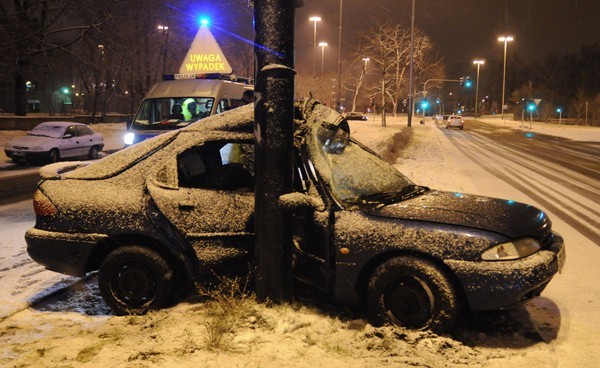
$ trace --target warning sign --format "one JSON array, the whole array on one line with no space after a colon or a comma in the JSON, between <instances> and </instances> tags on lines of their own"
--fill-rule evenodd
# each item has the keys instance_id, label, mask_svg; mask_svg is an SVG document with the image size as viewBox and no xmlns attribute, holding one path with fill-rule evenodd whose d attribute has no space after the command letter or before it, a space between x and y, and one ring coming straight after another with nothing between
<instances>
[{"instance_id":1,"label":"warning sign","mask_svg":"<svg viewBox=\"0 0 600 368\"><path fill-rule=\"evenodd\" d=\"M182 64L179 71L180 74L195 73L217 73L228 74L232 72L232 69L208 27L200 27Z\"/></svg>"}]
</instances>

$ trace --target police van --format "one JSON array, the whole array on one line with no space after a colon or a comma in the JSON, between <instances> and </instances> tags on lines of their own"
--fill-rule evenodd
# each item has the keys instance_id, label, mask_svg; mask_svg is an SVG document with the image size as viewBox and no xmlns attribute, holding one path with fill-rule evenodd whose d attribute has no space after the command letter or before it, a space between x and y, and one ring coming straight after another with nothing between
<instances>
[{"instance_id":1,"label":"police van","mask_svg":"<svg viewBox=\"0 0 600 368\"><path fill-rule=\"evenodd\" d=\"M184 127L194 122L253 101L253 93L254 87L249 78L238 77L234 75L214 74L176 74L163 76L163 80L154 85L146 95L132 120L128 122L128 131L124 138L125 147L131 145L165 132Z\"/></svg>"}]
</instances>

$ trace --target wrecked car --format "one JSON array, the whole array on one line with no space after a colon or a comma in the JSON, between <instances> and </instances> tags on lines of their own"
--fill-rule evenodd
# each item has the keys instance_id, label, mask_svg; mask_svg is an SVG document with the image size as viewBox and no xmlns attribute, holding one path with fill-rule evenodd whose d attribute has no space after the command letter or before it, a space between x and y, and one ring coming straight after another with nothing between
<instances>
[{"instance_id":1,"label":"wrecked car","mask_svg":"<svg viewBox=\"0 0 600 368\"><path fill-rule=\"evenodd\" d=\"M373 325L392 323L410 328L446 332L452 330L464 311L498 309L538 296L565 262L563 238L552 230L550 219L544 212L528 204L468 194L439 191L415 184L380 157L350 137L348 123L340 114L310 99L297 104L295 140L295 192L281 196L279 204L289 211L294 251L294 275L297 282L338 303L359 308L366 307ZM239 267L252 260L254 195L253 106L245 106L148 140L92 163L58 163L41 168L42 179L33 198L37 224L25 234L30 257L50 270L80 277L97 269L100 293L117 315L136 314L171 305L177 292L221 267Z\"/></svg>"}]
</instances>

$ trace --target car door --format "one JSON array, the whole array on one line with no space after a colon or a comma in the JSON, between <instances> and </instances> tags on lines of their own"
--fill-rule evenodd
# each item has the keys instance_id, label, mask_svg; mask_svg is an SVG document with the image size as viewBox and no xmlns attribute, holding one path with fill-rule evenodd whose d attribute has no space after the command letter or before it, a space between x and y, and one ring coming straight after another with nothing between
<instances>
[{"instance_id":1,"label":"car door","mask_svg":"<svg viewBox=\"0 0 600 368\"><path fill-rule=\"evenodd\" d=\"M79 155L87 155L89 152L91 147L98 143L96 141L97 139L93 132L86 126L81 125L77 127L79 138Z\"/></svg>"},{"instance_id":2,"label":"car door","mask_svg":"<svg viewBox=\"0 0 600 368\"><path fill-rule=\"evenodd\" d=\"M161 212L185 237L195 250L200 261L211 267L248 258L251 254L254 244L253 228L254 194L252 170L253 147L251 143L217 141L206 143L199 147L195 147L177 155L176 162L160 171L168 174L160 174L147 182L149 193Z\"/></svg>"},{"instance_id":3,"label":"car door","mask_svg":"<svg viewBox=\"0 0 600 368\"><path fill-rule=\"evenodd\" d=\"M81 149L79 133L76 125L71 125L66 128L64 133L59 143L60 157L72 157L81 155Z\"/></svg>"},{"instance_id":4,"label":"car door","mask_svg":"<svg viewBox=\"0 0 600 368\"><path fill-rule=\"evenodd\" d=\"M330 245L330 240L333 235L334 212L331 210L333 206L324 188L320 187L315 171L310 160L301 158L297 156L294 181L295 191L303 193L311 197L313 202L320 205L313 207L297 208L290 213L290 224L292 231L295 255L294 260L294 277L299 281L325 293L330 294L333 289L335 275L333 271L335 256Z\"/></svg>"}]
</instances>

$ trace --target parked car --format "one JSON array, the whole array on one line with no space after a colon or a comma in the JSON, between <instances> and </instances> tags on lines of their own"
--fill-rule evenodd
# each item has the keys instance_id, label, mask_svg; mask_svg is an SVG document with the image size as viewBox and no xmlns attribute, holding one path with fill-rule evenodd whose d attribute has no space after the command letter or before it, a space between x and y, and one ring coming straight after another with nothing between
<instances>
[{"instance_id":1,"label":"parked car","mask_svg":"<svg viewBox=\"0 0 600 368\"><path fill-rule=\"evenodd\" d=\"M348 120L368 120L368 117L364 114L360 112L350 112L346 114L345 117Z\"/></svg>"},{"instance_id":2,"label":"parked car","mask_svg":"<svg viewBox=\"0 0 600 368\"><path fill-rule=\"evenodd\" d=\"M294 193L281 195L279 203L290 216L289 229L294 238L293 270L296 281L335 302L358 308L366 307L373 325L393 323L410 328L449 332L464 311L502 308L538 296L564 263L564 239L553 231L549 217L533 206L508 200L431 189L416 185L384 160L349 136L349 124L338 113L311 99L297 105L295 144ZM42 177L34 196L36 223L25 235L29 256L52 271L79 276L98 269L99 290L116 315L137 314L170 305L176 292L229 265L238 268L252 261L254 245L254 159L253 106L244 106L203 120L182 129L159 135L94 162L55 163L39 170Z\"/></svg>"},{"instance_id":3,"label":"parked car","mask_svg":"<svg viewBox=\"0 0 600 368\"><path fill-rule=\"evenodd\" d=\"M99 153L104 147L103 137L84 124L71 122L50 121L41 123L28 132L26 136L16 137L7 142L4 149L7 156L17 163L22 163L26 162L33 165L47 163L53 163L58 161L63 158L69 158L86 156L91 159L97 159Z\"/></svg>"},{"instance_id":4,"label":"parked car","mask_svg":"<svg viewBox=\"0 0 600 368\"><path fill-rule=\"evenodd\" d=\"M464 121L461 115L452 115L450 116L449 116L446 122L446 129L448 129L451 127L456 127L460 129L464 129Z\"/></svg>"}]
</instances>

